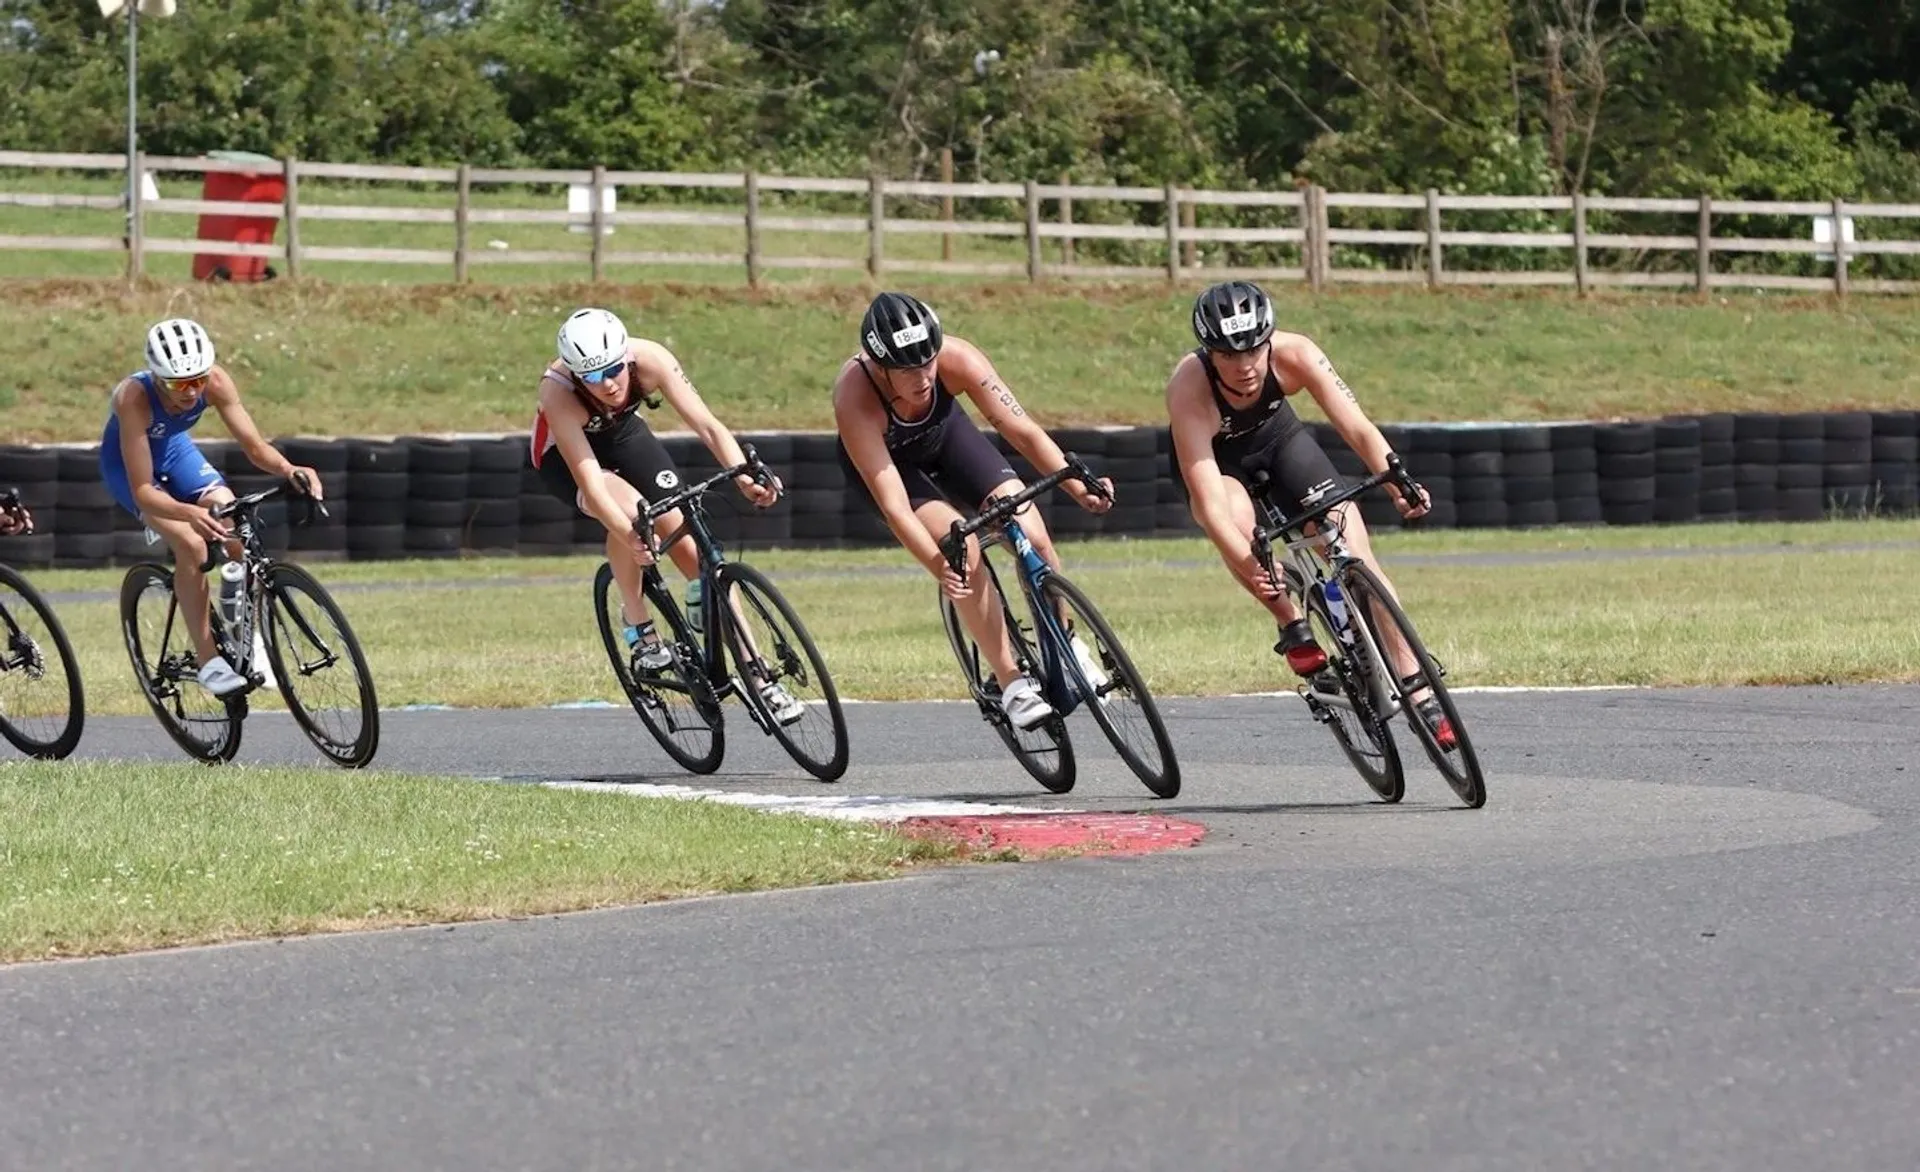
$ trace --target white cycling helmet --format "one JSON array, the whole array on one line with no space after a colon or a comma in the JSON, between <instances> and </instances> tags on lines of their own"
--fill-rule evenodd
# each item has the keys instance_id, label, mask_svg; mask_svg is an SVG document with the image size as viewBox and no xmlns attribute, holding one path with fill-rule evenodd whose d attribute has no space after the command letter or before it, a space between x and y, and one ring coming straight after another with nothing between
<instances>
[{"instance_id":1,"label":"white cycling helmet","mask_svg":"<svg viewBox=\"0 0 1920 1172\"><path fill-rule=\"evenodd\" d=\"M582 308L568 317L559 330L557 341L558 354L567 367L576 374L583 375L606 368L627 359L629 352L629 336L625 326L617 316L607 310L595 308Z\"/></svg>"},{"instance_id":2,"label":"white cycling helmet","mask_svg":"<svg viewBox=\"0 0 1920 1172\"><path fill-rule=\"evenodd\" d=\"M206 375L215 364L215 350L209 335L197 322L187 319L169 319L152 326L147 335L146 354L151 372L164 379L184 379Z\"/></svg>"}]
</instances>

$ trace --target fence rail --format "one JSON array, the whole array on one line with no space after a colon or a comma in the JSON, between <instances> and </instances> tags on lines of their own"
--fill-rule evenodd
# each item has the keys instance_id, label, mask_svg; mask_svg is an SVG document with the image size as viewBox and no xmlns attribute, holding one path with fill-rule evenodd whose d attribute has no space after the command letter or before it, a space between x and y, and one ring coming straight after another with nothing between
<instances>
[{"instance_id":1,"label":"fence rail","mask_svg":"<svg viewBox=\"0 0 1920 1172\"><path fill-rule=\"evenodd\" d=\"M599 281L607 264L742 267L754 286L774 269L941 273L997 276L1192 279L1250 276L1324 286L1337 283L1450 285L1692 288L1751 288L1920 293L1920 281L1849 274L1862 257L1920 257L1920 238L1853 238L1853 224L1920 219L1920 204L1552 196L1337 192L1311 187L1290 191L1218 191L1061 183L994 183L722 173L402 166L135 156L138 171L164 174L269 173L284 179L285 199L274 203L144 197L135 183L124 196L0 191L0 207L126 212L121 235L0 235L0 251L124 252L130 276L142 274L149 254L265 257L298 276L304 260L448 266L459 281L477 264L585 264ZM301 222L454 225L452 248L302 245ZM301 179L445 186L445 206L352 205L300 199ZM612 250L604 236L620 225L739 229L743 251ZM271 245L149 235L147 215L244 216L276 222L282 238ZM478 224L563 225L592 234L589 248L496 250L474 246L469 228ZM472 207L474 185L563 185L585 189L587 210ZM604 196L623 187L745 194L737 208L605 210ZM128 173L125 155L0 151L0 168ZM865 237L866 257L768 253L765 233L806 233ZM762 210L764 192L866 197L867 214L779 214ZM1566 267L1492 268L1448 265L1448 252L1461 249L1564 253ZM1588 231L1588 218L1593 213L1692 217L1693 232ZM1780 272L1715 271L1715 256L1801 258L1831 269L1825 276ZM967 237L1024 240L1026 260L953 260L953 240ZM1806 236L1715 235L1717 217L1807 220ZM1526 232L1447 225L1448 216L1522 212L1565 221ZM1157 263L1090 263L1075 256L1077 243L1128 242ZM1266 209L1292 219L1282 224L1198 224L1198 209ZM1286 254L1212 263L1200 260L1199 245L1287 248ZM940 260L889 253L888 237L942 236ZM1076 204L1134 205L1117 223L1076 219ZM888 202L939 200L939 219L890 216ZM1677 253L1693 253L1692 270L1643 266L1646 260ZM955 199L998 202L963 219L954 214ZM1400 267L1381 267L1380 248L1399 249ZM1333 211L1361 213L1358 224L1330 223ZM1382 226L1380 218L1413 218L1411 226ZM1595 253L1614 254L1611 267L1599 266Z\"/></svg>"}]
</instances>

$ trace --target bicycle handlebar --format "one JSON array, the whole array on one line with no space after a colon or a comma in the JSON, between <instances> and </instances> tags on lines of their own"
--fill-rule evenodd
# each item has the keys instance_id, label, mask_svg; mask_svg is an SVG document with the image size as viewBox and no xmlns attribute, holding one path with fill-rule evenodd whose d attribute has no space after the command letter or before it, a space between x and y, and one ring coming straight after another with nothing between
<instances>
[{"instance_id":1,"label":"bicycle handlebar","mask_svg":"<svg viewBox=\"0 0 1920 1172\"><path fill-rule=\"evenodd\" d=\"M677 492L658 501L649 503L634 519L633 526L635 533L651 539L651 521L706 493L719 483L744 475L750 476L761 487L772 487L775 478L771 468L760 460L755 449L749 444L742 449L747 458L744 462L718 471L701 481L684 486Z\"/></svg>"},{"instance_id":2,"label":"bicycle handlebar","mask_svg":"<svg viewBox=\"0 0 1920 1172\"><path fill-rule=\"evenodd\" d=\"M1409 475L1397 453L1388 452L1386 469L1344 490L1321 499L1310 509L1269 526L1256 526L1252 541L1268 570L1272 571L1270 544L1276 537L1284 539L1288 533L1303 531L1306 525L1325 518L1331 511L1378 487L1391 483L1395 485L1407 500L1418 501L1426 491ZM1265 484L1265 477L1257 477L1256 484Z\"/></svg>"},{"instance_id":3,"label":"bicycle handlebar","mask_svg":"<svg viewBox=\"0 0 1920 1172\"><path fill-rule=\"evenodd\" d=\"M21 500L17 487L9 487L0 491L0 513L26 518L27 512ZM15 535L20 536L31 535L34 531L29 517L28 524Z\"/></svg>"},{"instance_id":4,"label":"bicycle handlebar","mask_svg":"<svg viewBox=\"0 0 1920 1172\"><path fill-rule=\"evenodd\" d=\"M241 512L253 510L266 501L282 496L291 495L305 499L323 518L331 516L324 503L309 493L307 479L304 474L296 473L293 477L257 492L238 497L228 503L215 506L208 511L216 518L224 520Z\"/></svg>"},{"instance_id":5,"label":"bicycle handlebar","mask_svg":"<svg viewBox=\"0 0 1920 1172\"><path fill-rule=\"evenodd\" d=\"M1092 470L1076 453L1068 452L1061 468L1010 496L990 498L986 506L972 519L952 522L948 535L938 543L948 563L964 584L966 577L965 538L981 529L999 525L1033 500L1070 479L1077 479L1093 494L1104 499L1111 499L1112 494Z\"/></svg>"}]
</instances>

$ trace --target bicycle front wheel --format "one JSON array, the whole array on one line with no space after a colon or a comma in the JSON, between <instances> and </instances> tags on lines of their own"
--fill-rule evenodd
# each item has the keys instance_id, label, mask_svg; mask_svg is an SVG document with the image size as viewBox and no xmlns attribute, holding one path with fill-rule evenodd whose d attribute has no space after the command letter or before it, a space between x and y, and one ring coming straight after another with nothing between
<instances>
[{"instance_id":1,"label":"bicycle front wheel","mask_svg":"<svg viewBox=\"0 0 1920 1172\"><path fill-rule=\"evenodd\" d=\"M1086 648L1090 662L1082 665L1077 654L1068 653L1060 667L1075 679L1097 723L1134 774L1158 798L1173 798L1181 791L1180 771L1166 728L1146 684L1103 616L1079 587L1058 573L1046 578L1042 590L1043 599L1060 613L1068 632Z\"/></svg>"},{"instance_id":2,"label":"bicycle front wheel","mask_svg":"<svg viewBox=\"0 0 1920 1172\"><path fill-rule=\"evenodd\" d=\"M280 691L295 721L324 756L341 767L360 768L371 762L378 747L379 728L378 705L373 680L361 648L342 611L318 580L298 565L275 564L265 592L265 645Z\"/></svg>"},{"instance_id":3,"label":"bicycle front wheel","mask_svg":"<svg viewBox=\"0 0 1920 1172\"><path fill-rule=\"evenodd\" d=\"M649 600L656 613L656 625L663 621L671 635L673 664L659 673L636 674L623 634L622 599L609 564L602 562L594 583L596 618L609 661L622 688L640 719L663 749L684 769L704 775L717 770L726 750L721 708L706 680L697 653L698 643L664 586L649 585Z\"/></svg>"},{"instance_id":4,"label":"bicycle front wheel","mask_svg":"<svg viewBox=\"0 0 1920 1172\"><path fill-rule=\"evenodd\" d=\"M172 570L156 564L142 563L131 567L123 581L120 602L123 635L135 675L148 704L170 737L193 758L212 765L232 760L240 745L242 725L247 709L244 697L222 699L212 696L197 680L198 661L174 593Z\"/></svg>"},{"instance_id":5,"label":"bicycle front wheel","mask_svg":"<svg viewBox=\"0 0 1920 1172\"><path fill-rule=\"evenodd\" d=\"M768 730L794 760L820 781L836 781L845 773L849 756L848 732L839 697L823 658L789 603L765 575L750 566L732 562L720 572L720 593L729 605L719 613L726 629L728 647L742 683L743 700L757 709Z\"/></svg>"},{"instance_id":6,"label":"bicycle front wheel","mask_svg":"<svg viewBox=\"0 0 1920 1172\"><path fill-rule=\"evenodd\" d=\"M62 626L42 596L15 570L0 564L0 734L22 752L39 759L65 759L77 745L84 725L84 696L76 658Z\"/></svg>"},{"instance_id":7,"label":"bicycle front wheel","mask_svg":"<svg viewBox=\"0 0 1920 1172\"><path fill-rule=\"evenodd\" d=\"M1317 642L1328 657L1328 665L1306 683L1306 700L1315 719L1327 725L1350 763L1374 792L1386 803L1401 802L1405 792L1404 766L1385 715L1379 709L1375 696L1390 694L1391 688L1373 689L1376 657L1369 647L1340 638L1322 591L1317 584L1310 590L1297 591Z\"/></svg>"},{"instance_id":8,"label":"bicycle front wheel","mask_svg":"<svg viewBox=\"0 0 1920 1172\"><path fill-rule=\"evenodd\" d=\"M1077 765L1064 718L1056 714L1031 729L1019 730L1006 716L999 703L999 685L988 662L943 591L938 597L943 621L953 651L984 719L990 724L1025 771L1051 793L1067 793L1075 786ZM1037 681L1044 677L1030 631L1019 623L989 559L983 556L982 565L1001 601L1002 614L1020 671Z\"/></svg>"},{"instance_id":9,"label":"bicycle front wheel","mask_svg":"<svg viewBox=\"0 0 1920 1172\"><path fill-rule=\"evenodd\" d=\"M1442 669L1430 654L1400 604L1366 565L1357 563L1350 567L1344 580L1350 594L1374 601L1403 637L1418 667L1417 678L1397 685L1406 719L1433 763L1465 806L1478 809L1487 801L1483 772L1464 723L1443 678ZM1410 695L1429 688L1450 728L1452 744L1442 744L1412 702ZM1355 613L1364 613L1370 626L1378 633L1379 612L1356 604Z\"/></svg>"}]
</instances>

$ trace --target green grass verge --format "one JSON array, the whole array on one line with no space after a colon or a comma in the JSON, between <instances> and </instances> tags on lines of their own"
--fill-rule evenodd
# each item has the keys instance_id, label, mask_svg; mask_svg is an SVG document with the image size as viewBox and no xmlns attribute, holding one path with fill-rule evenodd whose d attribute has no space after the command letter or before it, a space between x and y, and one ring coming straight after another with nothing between
<instances>
[{"instance_id":1,"label":"green grass verge","mask_svg":"<svg viewBox=\"0 0 1920 1172\"><path fill-rule=\"evenodd\" d=\"M913 863L951 856L953 848L871 826L756 812L708 802L655 800L448 779L317 769L238 767L215 770L185 764L17 763L0 767L0 962L94 954L233 939L541 914L712 893L749 891L884 878Z\"/></svg>"},{"instance_id":2,"label":"green grass verge","mask_svg":"<svg viewBox=\"0 0 1920 1172\"><path fill-rule=\"evenodd\" d=\"M207 324L267 433L338 435L524 430L529 424L534 385L563 314L581 303L607 304L625 315L634 330L669 345L725 420L736 429L830 427L829 383L853 348L865 288L821 286L766 291L651 285L377 287L284 282L248 288L149 284L133 291L114 281L47 281L0 285L0 402L10 439L94 440L103 426L105 389L140 363L144 327L166 314L194 314ZM1697 304L1661 295L1574 297L1544 292L1499 293L1357 290L1321 295L1275 287L1281 321L1320 339L1377 421L1598 418L1739 409L1787 411L1906 406L1920 401L1920 320L1909 301L1856 298L1847 305L1746 295ZM1162 423L1164 377L1190 341L1186 318L1193 290L1160 286L926 287L907 279L934 299L951 331L982 343L1037 418L1047 423Z\"/></svg>"},{"instance_id":3,"label":"green grass verge","mask_svg":"<svg viewBox=\"0 0 1920 1172\"><path fill-rule=\"evenodd\" d=\"M1920 521L1382 536L1382 555L1423 633L1460 685L1634 684L1667 686L1920 680ZM582 558L326 565L316 569L333 586L368 651L383 703L518 707L596 699L621 702L593 624L589 595L594 559ZM1166 695L1268 690L1290 685L1271 652L1271 623L1231 582L1203 541L1100 541L1066 546L1067 568L1105 612L1156 689ZM743 557L771 572L809 624L845 695L872 699L951 698L962 693L937 619L932 581L897 551L856 551L748 551ZM55 603L80 656L92 713L146 713L130 677L113 604L119 571L37 573L42 590L70 592ZM1444 554L1562 554L1584 548L1666 556L1492 564Z\"/></svg>"}]
</instances>

